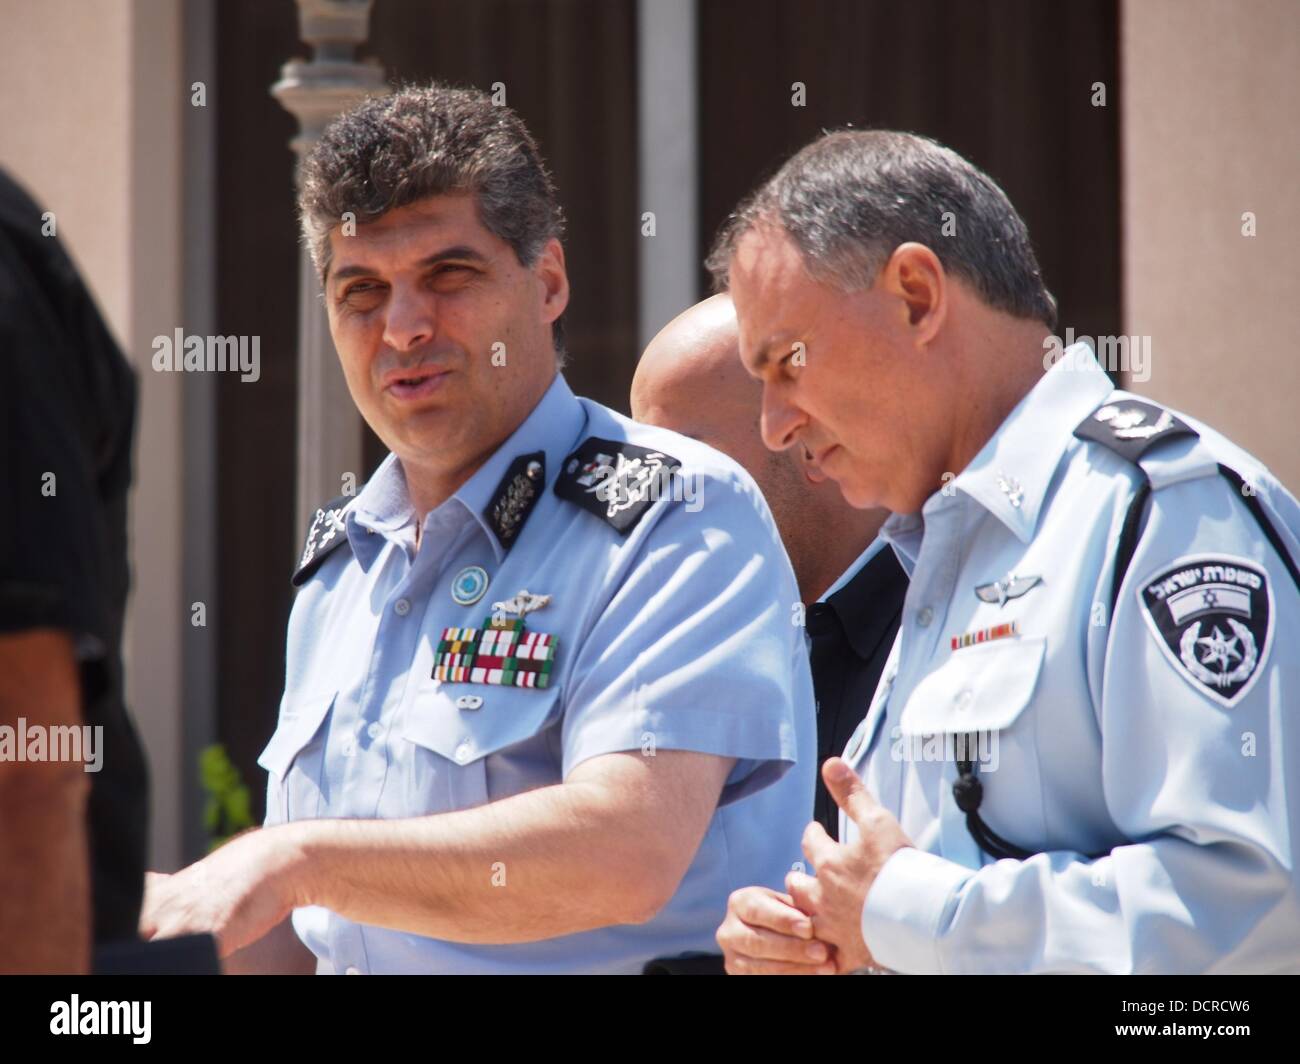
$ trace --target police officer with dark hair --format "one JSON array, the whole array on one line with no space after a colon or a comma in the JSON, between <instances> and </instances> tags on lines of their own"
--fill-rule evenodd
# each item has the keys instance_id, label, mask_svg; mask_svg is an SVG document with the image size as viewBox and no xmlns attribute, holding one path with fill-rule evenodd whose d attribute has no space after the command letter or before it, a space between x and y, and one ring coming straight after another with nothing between
<instances>
[{"instance_id":1,"label":"police officer with dark hair","mask_svg":"<svg viewBox=\"0 0 1300 1064\"><path fill-rule=\"evenodd\" d=\"M331 332L356 406L392 451L356 496L322 504L305 538L287 641L286 684L277 727L258 762L268 770L267 822L174 876L150 879L141 930L160 939L187 930L214 930L233 970L338 973L640 972L657 958L714 953L713 930L730 891L745 882L777 883L798 856L798 832L812 805L813 689L800 633L788 616L798 591L769 511L751 478L727 456L667 430L636 423L571 392L561 372L556 326L569 294L556 198L536 145L518 117L480 92L430 85L370 101L334 122L306 162L300 208L321 271Z\"/></svg>"}]
</instances>

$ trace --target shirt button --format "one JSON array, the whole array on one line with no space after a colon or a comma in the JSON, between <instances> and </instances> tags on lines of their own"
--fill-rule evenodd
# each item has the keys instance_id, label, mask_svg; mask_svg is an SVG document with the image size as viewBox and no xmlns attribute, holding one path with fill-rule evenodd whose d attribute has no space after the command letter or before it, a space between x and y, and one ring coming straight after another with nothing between
<instances>
[{"instance_id":1,"label":"shirt button","mask_svg":"<svg viewBox=\"0 0 1300 1064\"><path fill-rule=\"evenodd\" d=\"M359 969L354 966L348 966L345 970L345 975L357 975L361 974Z\"/></svg>"},{"instance_id":2,"label":"shirt button","mask_svg":"<svg viewBox=\"0 0 1300 1064\"><path fill-rule=\"evenodd\" d=\"M917 613L917 622L920 627L928 627L933 619L933 613L932 609L928 607L924 607Z\"/></svg>"},{"instance_id":3,"label":"shirt button","mask_svg":"<svg viewBox=\"0 0 1300 1064\"><path fill-rule=\"evenodd\" d=\"M394 609L398 616L406 616L409 612L411 608L410 601L405 598L399 598L394 604Z\"/></svg>"},{"instance_id":4,"label":"shirt button","mask_svg":"<svg viewBox=\"0 0 1300 1064\"><path fill-rule=\"evenodd\" d=\"M382 726L377 722L371 722L367 729L368 736L372 739L377 739L382 734L383 730Z\"/></svg>"},{"instance_id":5,"label":"shirt button","mask_svg":"<svg viewBox=\"0 0 1300 1064\"><path fill-rule=\"evenodd\" d=\"M973 699L973 691L969 688L964 688L958 692L954 699L955 704L957 709L963 711L968 709Z\"/></svg>"},{"instance_id":6,"label":"shirt button","mask_svg":"<svg viewBox=\"0 0 1300 1064\"><path fill-rule=\"evenodd\" d=\"M349 758L355 756L357 748L356 740L354 736L348 735L343 740L341 744L341 751L342 755Z\"/></svg>"},{"instance_id":7,"label":"shirt button","mask_svg":"<svg viewBox=\"0 0 1300 1064\"><path fill-rule=\"evenodd\" d=\"M463 764L467 763L471 759L472 753L472 746L468 741L464 741L455 750L455 758L458 763Z\"/></svg>"}]
</instances>

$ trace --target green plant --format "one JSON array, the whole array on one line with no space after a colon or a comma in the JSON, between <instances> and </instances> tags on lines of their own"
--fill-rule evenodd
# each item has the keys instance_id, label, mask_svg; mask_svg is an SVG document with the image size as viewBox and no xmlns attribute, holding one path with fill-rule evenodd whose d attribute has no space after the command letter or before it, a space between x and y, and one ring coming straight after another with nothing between
<instances>
[{"instance_id":1,"label":"green plant","mask_svg":"<svg viewBox=\"0 0 1300 1064\"><path fill-rule=\"evenodd\" d=\"M204 814L205 826L211 838L208 851L214 850L232 837L253 825L249 792L237 768L230 759L223 744L218 743L206 747L199 755L200 782L207 795Z\"/></svg>"}]
</instances>

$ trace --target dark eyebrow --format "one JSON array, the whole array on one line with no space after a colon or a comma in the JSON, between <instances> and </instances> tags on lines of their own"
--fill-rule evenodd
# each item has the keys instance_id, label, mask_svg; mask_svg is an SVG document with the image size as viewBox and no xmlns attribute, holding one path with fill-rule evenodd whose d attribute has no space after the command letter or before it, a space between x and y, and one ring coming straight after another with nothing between
<instances>
[{"instance_id":1,"label":"dark eyebrow","mask_svg":"<svg viewBox=\"0 0 1300 1064\"><path fill-rule=\"evenodd\" d=\"M447 260L463 260L481 263L488 261L485 255L466 245L458 245L437 252L422 259L415 265L419 268L426 268ZM343 267L329 275L328 281L341 281L355 276L374 275L378 273L374 268L364 264L354 264Z\"/></svg>"}]
</instances>

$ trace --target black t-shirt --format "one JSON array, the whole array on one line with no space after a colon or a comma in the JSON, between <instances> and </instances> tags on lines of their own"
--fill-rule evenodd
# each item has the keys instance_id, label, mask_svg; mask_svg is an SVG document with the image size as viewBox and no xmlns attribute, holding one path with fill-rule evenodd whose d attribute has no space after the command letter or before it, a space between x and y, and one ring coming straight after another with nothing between
<instances>
[{"instance_id":1,"label":"black t-shirt","mask_svg":"<svg viewBox=\"0 0 1300 1064\"><path fill-rule=\"evenodd\" d=\"M84 724L102 727L102 769L92 774L88 814L95 942L135 937L142 897L147 819L147 782L143 755L124 703L120 646L128 581L126 517L136 388L134 376L65 252L54 237L42 235L42 209L0 170L0 496L7 510L0 522L0 631L8 633L42 627L66 629L74 639L81 665Z\"/></svg>"},{"instance_id":2,"label":"black t-shirt","mask_svg":"<svg viewBox=\"0 0 1300 1064\"><path fill-rule=\"evenodd\" d=\"M886 545L871 558L848 583L825 601L809 606L805 625L811 640L811 663L817 706L818 753L814 816L833 839L838 837L838 808L823 783L819 769L828 757L842 755L850 738L867 713L897 633L909 581L892 548Z\"/></svg>"}]
</instances>

